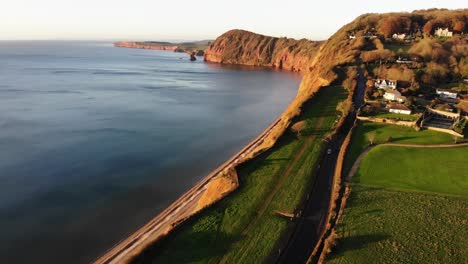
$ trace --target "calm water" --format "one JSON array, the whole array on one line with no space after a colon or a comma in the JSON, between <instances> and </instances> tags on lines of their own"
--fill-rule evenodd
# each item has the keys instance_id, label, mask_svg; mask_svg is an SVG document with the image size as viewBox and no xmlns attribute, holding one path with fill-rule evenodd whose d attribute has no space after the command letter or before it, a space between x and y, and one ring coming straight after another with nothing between
<instances>
[{"instance_id":1,"label":"calm water","mask_svg":"<svg viewBox=\"0 0 468 264\"><path fill-rule=\"evenodd\" d=\"M109 43L67 42L0 42L0 263L65 263L86 263L154 216L178 196L237 151L258 134L280 114L295 95L300 79L296 74L207 64L200 61L190 62L185 54L159 51L113 48Z\"/></svg>"}]
</instances>

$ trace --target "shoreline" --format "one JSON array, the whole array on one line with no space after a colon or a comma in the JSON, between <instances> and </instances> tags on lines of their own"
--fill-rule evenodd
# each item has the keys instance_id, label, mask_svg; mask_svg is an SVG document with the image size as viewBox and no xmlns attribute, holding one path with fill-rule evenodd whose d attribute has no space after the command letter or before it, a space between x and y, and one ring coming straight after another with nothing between
<instances>
[{"instance_id":1,"label":"shoreline","mask_svg":"<svg viewBox=\"0 0 468 264\"><path fill-rule=\"evenodd\" d=\"M121 240L92 262L97 264L106 263L130 263L133 259L150 245L156 242L169 234L174 228L210 205L215 203L223 198L236 189L237 187L223 194L218 198L201 208L197 208L198 201L207 190L210 183L226 172L249 160L262 152L261 146L264 141L282 121L281 115L274 121L260 134L237 153L222 164L184 193L160 213L143 226L129 236Z\"/></svg>"}]
</instances>

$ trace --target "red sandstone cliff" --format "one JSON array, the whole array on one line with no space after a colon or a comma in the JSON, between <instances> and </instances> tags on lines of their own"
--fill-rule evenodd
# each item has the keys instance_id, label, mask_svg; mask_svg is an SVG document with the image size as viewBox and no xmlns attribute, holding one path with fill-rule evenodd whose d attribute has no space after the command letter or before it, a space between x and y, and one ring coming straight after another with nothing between
<instances>
[{"instance_id":1,"label":"red sandstone cliff","mask_svg":"<svg viewBox=\"0 0 468 264\"><path fill-rule=\"evenodd\" d=\"M266 36L242 30L231 30L218 37L205 51L205 61L227 64L237 64L257 66L266 66L295 71L304 71L308 70L322 42L310 41L305 39L299 40Z\"/></svg>"}]
</instances>

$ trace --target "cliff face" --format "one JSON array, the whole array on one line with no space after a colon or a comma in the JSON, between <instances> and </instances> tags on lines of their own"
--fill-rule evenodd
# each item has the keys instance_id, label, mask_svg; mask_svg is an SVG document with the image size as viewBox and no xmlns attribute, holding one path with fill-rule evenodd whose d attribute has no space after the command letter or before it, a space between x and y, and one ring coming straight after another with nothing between
<instances>
[{"instance_id":1,"label":"cliff face","mask_svg":"<svg viewBox=\"0 0 468 264\"><path fill-rule=\"evenodd\" d=\"M299 40L271 37L253 33L248 31L240 30L231 30L217 38L205 51L205 61L227 64L238 64L256 66L266 66L295 71L308 71L314 57L320 46L321 42L310 41L305 39Z\"/></svg>"},{"instance_id":2,"label":"cliff face","mask_svg":"<svg viewBox=\"0 0 468 264\"><path fill-rule=\"evenodd\" d=\"M114 43L114 47L131 48L145 49L158 50L165 50L174 51L179 47L175 45L149 45L136 42L128 42L124 41L126 42L118 42Z\"/></svg>"}]
</instances>

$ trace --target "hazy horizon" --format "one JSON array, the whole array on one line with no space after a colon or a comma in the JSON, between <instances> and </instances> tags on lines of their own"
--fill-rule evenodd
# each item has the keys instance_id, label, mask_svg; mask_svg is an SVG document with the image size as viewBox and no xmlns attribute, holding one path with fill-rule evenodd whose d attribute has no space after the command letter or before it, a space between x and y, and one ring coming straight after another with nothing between
<instances>
[{"instance_id":1,"label":"hazy horizon","mask_svg":"<svg viewBox=\"0 0 468 264\"><path fill-rule=\"evenodd\" d=\"M4 3L0 12L0 40L101 40L105 41L126 40L154 40L183 41L213 39L228 30L237 28L278 37L284 36L317 40L326 39L342 26L364 13L403 12L410 12L418 9L439 8L458 9L466 7L466 3L460 0L450 1L426 1L422 0L410 1L398 0L390 2L379 2L365 0L358 4L347 1L334 0L317 3L303 0L289 1L286 6L283 1L256 2L244 0L237 1L236 4L222 4L208 0L201 0L195 3L184 0L177 2L179 8L168 2L160 3L148 0L126 1L117 1L104 0L100 1L84 0L79 2L68 0L46 0L42 1L19 0Z\"/></svg>"}]
</instances>

